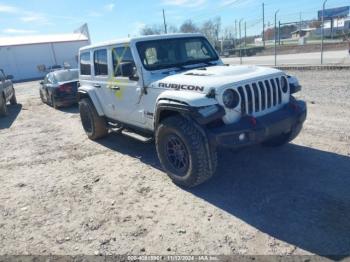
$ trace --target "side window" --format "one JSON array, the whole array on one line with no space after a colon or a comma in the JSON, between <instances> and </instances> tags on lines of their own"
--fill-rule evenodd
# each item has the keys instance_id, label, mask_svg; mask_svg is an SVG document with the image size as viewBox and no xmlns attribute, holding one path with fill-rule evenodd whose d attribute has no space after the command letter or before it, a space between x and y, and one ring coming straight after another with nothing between
<instances>
[{"instance_id":1,"label":"side window","mask_svg":"<svg viewBox=\"0 0 350 262\"><path fill-rule=\"evenodd\" d=\"M113 68L114 76L121 76L120 64L126 62L133 62L134 64L134 60L131 51L129 47L119 47L112 49Z\"/></svg>"},{"instance_id":2,"label":"side window","mask_svg":"<svg viewBox=\"0 0 350 262\"><path fill-rule=\"evenodd\" d=\"M106 49L102 49L94 52L94 60L95 76L107 76L108 74L108 68L107 55L107 51Z\"/></svg>"},{"instance_id":3,"label":"side window","mask_svg":"<svg viewBox=\"0 0 350 262\"><path fill-rule=\"evenodd\" d=\"M81 53L80 58L80 74L83 75L91 75L91 65L90 52L85 52L87 53Z\"/></svg>"}]
</instances>

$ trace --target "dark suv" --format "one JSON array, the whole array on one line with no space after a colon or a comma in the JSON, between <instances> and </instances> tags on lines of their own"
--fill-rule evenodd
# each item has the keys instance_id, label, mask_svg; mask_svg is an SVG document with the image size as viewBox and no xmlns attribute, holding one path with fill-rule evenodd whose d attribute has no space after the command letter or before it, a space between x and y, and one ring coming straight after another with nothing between
<instances>
[{"instance_id":1,"label":"dark suv","mask_svg":"<svg viewBox=\"0 0 350 262\"><path fill-rule=\"evenodd\" d=\"M13 76L9 75L6 76L3 70L1 68L0 71L0 116L6 116L7 114L7 102L10 102L11 106L17 104L16 96L15 94L15 90L12 82Z\"/></svg>"}]
</instances>

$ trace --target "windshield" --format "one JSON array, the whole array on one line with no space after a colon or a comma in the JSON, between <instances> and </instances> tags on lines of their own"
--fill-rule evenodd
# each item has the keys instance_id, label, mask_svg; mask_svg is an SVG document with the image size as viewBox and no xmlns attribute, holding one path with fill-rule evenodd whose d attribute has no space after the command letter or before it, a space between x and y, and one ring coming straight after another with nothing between
<instances>
[{"instance_id":1,"label":"windshield","mask_svg":"<svg viewBox=\"0 0 350 262\"><path fill-rule=\"evenodd\" d=\"M159 40L138 42L137 47L142 63L147 70L157 70L176 67L181 67L181 66L215 61L219 59L215 51L206 38L202 37L193 37L189 38L180 38Z\"/></svg>"},{"instance_id":2,"label":"windshield","mask_svg":"<svg viewBox=\"0 0 350 262\"><path fill-rule=\"evenodd\" d=\"M58 82L65 82L74 81L78 81L79 75L78 70L67 70L63 71L58 71L54 73L55 79Z\"/></svg>"}]
</instances>

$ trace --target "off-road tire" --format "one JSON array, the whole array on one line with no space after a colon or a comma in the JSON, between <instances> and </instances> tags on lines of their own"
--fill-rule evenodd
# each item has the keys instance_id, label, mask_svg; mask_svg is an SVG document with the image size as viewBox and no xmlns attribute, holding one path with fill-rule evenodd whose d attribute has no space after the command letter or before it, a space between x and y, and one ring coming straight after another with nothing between
<instances>
[{"instance_id":1,"label":"off-road tire","mask_svg":"<svg viewBox=\"0 0 350 262\"><path fill-rule=\"evenodd\" d=\"M17 105L17 100L14 88L13 90L13 95L11 99L10 100L10 104L13 105Z\"/></svg>"},{"instance_id":2,"label":"off-road tire","mask_svg":"<svg viewBox=\"0 0 350 262\"><path fill-rule=\"evenodd\" d=\"M89 99L85 98L79 101L79 108L81 120L84 129L89 139L94 140L96 140L104 137L108 135L108 130L105 118L99 116L95 108Z\"/></svg>"},{"instance_id":3,"label":"off-road tire","mask_svg":"<svg viewBox=\"0 0 350 262\"><path fill-rule=\"evenodd\" d=\"M262 143L263 146L268 147L279 147L289 143L295 139L300 133L302 129L303 125L304 124L298 124L288 133L279 135L279 136L274 137Z\"/></svg>"},{"instance_id":4,"label":"off-road tire","mask_svg":"<svg viewBox=\"0 0 350 262\"><path fill-rule=\"evenodd\" d=\"M163 120L158 127L156 133L156 143L157 153L160 161L167 174L172 180L176 184L187 187L193 187L205 182L215 174L217 166L217 153L216 148L208 148L206 139L196 126L190 121L180 116L172 116ZM168 157L167 142L170 136L175 136L180 139L185 146L188 153L189 163L187 171L179 174L172 164Z\"/></svg>"},{"instance_id":5,"label":"off-road tire","mask_svg":"<svg viewBox=\"0 0 350 262\"><path fill-rule=\"evenodd\" d=\"M6 99L5 99L3 94L0 94L0 116L6 116L8 112L7 111Z\"/></svg>"}]
</instances>

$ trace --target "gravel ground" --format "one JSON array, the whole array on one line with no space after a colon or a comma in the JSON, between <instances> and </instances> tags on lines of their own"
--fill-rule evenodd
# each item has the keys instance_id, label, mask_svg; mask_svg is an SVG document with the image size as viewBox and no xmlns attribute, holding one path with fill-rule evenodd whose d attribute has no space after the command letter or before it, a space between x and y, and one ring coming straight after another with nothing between
<instances>
[{"instance_id":1,"label":"gravel ground","mask_svg":"<svg viewBox=\"0 0 350 262\"><path fill-rule=\"evenodd\" d=\"M304 88L300 96L309 103L309 116L302 133L293 143L278 149L268 149L258 146L238 152L224 151L219 152L219 176L195 189L185 190L174 185L161 170L153 144L146 145L122 136L113 134L97 143L88 140L82 129L77 108L73 107L61 110L55 110L40 102L37 81L15 85L20 104L16 107L10 107L10 116L0 120L0 215L0 254L49 254L64 255L91 254L213 254L286 255L309 254L346 256L350 254L350 81L350 71L307 71L290 73L298 76Z\"/></svg>"}]
</instances>

